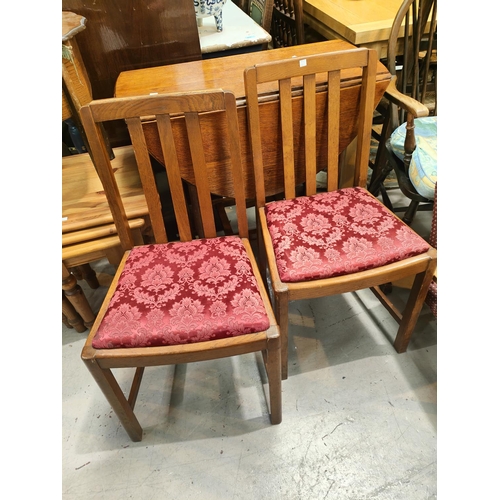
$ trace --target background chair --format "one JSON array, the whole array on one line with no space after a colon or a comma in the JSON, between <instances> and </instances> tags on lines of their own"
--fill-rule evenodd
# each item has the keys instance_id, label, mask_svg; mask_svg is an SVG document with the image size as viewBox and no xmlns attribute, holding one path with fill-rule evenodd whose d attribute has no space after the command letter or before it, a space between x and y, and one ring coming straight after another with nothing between
<instances>
[{"instance_id":1,"label":"background chair","mask_svg":"<svg viewBox=\"0 0 500 500\"><path fill-rule=\"evenodd\" d=\"M248 118L255 174L260 246L265 253L265 260L260 253L262 273L267 260L276 316L280 327L282 346L282 378L288 378L288 310L290 301L346 293L369 287L400 325L393 345L399 353L406 350L436 266L436 251L366 190L371 125L373 116L377 54L374 50L355 49L346 51L257 65L245 71ZM262 137L270 132L260 118L260 110L269 103L259 103L259 84L279 81L280 151L283 165L272 161L262 147ZM346 117L357 113L357 146L354 175L351 187L338 189L341 172L338 164L341 142L347 145L353 138L343 137ZM383 292L381 285L407 276L415 276L408 302L401 314ZM272 170L273 163L283 171L284 200L266 203L266 191L270 179L277 176ZM349 68L359 68L358 78L360 83L352 92L340 92L340 72ZM327 168L327 193L316 193L316 173ZM328 75L328 87L316 87L316 74ZM293 113L302 113L301 127L293 127Z\"/></svg>"},{"instance_id":2,"label":"background chair","mask_svg":"<svg viewBox=\"0 0 500 500\"><path fill-rule=\"evenodd\" d=\"M250 17L266 31L271 34L271 25L273 10L273 0L250 0L248 3L248 13Z\"/></svg>"},{"instance_id":3,"label":"background chair","mask_svg":"<svg viewBox=\"0 0 500 500\"><path fill-rule=\"evenodd\" d=\"M276 48L291 46L305 43L305 37L303 17L303 0L274 0L273 4L272 23L271 32L273 47Z\"/></svg>"},{"instance_id":4,"label":"background chair","mask_svg":"<svg viewBox=\"0 0 500 500\"><path fill-rule=\"evenodd\" d=\"M262 351L268 378L271 422L278 425L281 418L280 334L249 242L235 94L216 90L210 91L94 101L82 109L82 119L100 176L106 189L120 240L126 252L82 352L82 358L133 441L142 440L142 427L133 411L144 367L194 362ZM129 130L149 210L155 244L135 247L130 228L98 123L125 118ZM166 166L180 241L168 243L161 205L146 144L141 117L156 120ZM218 183L224 184L235 201L239 236L217 237L210 194L218 191ZM197 238L193 232L185 190L188 183L195 188L204 238ZM137 367L129 398L125 397L110 369ZM200 116L214 117L219 140L216 144L205 144ZM208 161L205 152L215 147L224 154L224 161L215 163ZM179 135L186 139L186 148L176 146Z\"/></svg>"},{"instance_id":5,"label":"background chair","mask_svg":"<svg viewBox=\"0 0 500 500\"><path fill-rule=\"evenodd\" d=\"M388 53L386 65L395 78L377 109L376 125L372 135L378 142L376 157L372 165L373 172L369 187L370 192L376 195L381 194L385 204L395 212L403 211L403 220L410 225L417 209L432 210L434 187L437 180L437 117L437 0L404 0L394 20L388 43ZM409 206L394 207L386 191L384 181L392 170L396 175L399 188L409 200Z\"/></svg>"}]
</instances>

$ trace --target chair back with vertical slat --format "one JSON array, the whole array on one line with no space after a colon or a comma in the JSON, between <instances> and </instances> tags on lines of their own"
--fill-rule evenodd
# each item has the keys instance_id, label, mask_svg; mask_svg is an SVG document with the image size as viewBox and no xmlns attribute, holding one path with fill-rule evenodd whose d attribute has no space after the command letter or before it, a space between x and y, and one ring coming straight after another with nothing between
<instances>
[{"instance_id":1,"label":"chair back with vertical slat","mask_svg":"<svg viewBox=\"0 0 500 500\"><path fill-rule=\"evenodd\" d=\"M82 119L95 159L95 164L109 200L112 213L124 250L133 247L129 224L124 212L123 205L108 157L105 153L105 144L98 124L109 121L124 119L128 127L149 212L153 232L156 243L167 242L167 234L162 214L162 209L143 129L145 123L156 122L158 129L179 237L180 241L188 241L196 237L191 218L190 203L198 203L203 235L208 238L216 236L216 228L211 199L211 184L213 176L226 184L231 184L237 210L238 233L242 237L248 237L244 185L242 178L241 155L235 97L233 93L221 90L186 93L97 100L82 108ZM200 115L218 113L217 126L223 128L220 143L206 144L205 135L200 123ZM214 148L222 148L224 161L217 163L206 161L206 152ZM196 199L189 200L186 196L187 179L191 180Z\"/></svg>"},{"instance_id":2,"label":"chair back with vertical slat","mask_svg":"<svg viewBox=\"0 0 500 500\"><path fill-rule=\"evenodd\" d=\"M305 43L305 37L303 17L303 0L274 0L272 18L271 34L274 48L286 47Z\"/></svg>"},{"instance_id":3,"label":"chair back with vertical slat","mask_svg":"<svg viewBox=\"0 0 500 500\"><path fill-rule=\"evenodd\" d=\"M327 190L338 189L341 172L339 168L339 155L343 152L339 146L344 118L358 124L354 135L358 136L353 186L366 186L372 115L374 106L377 53L372 50L362 48L262 64L246 69L245 79L250 137L253 154L256 186L257 207L264 206L266 194L266 182L270 175L266 171L265 153L262 147L262 137L265 124L261 122L259 108L259 84L275 81L279 82L280 146L281 161L274 164L283 166L284 192L287 199L298 196L297 187L305 181L305 195L316 194L316 175L319 170L326 169L328 174ZM359 85L354 86L351 92L340 92L341 71L348 68L359 68ZM327 85L316 86L316 74L327 74ZM292 114L300 113L303 117L298 128L293 126Z\"/></svg>"}]
</instances>

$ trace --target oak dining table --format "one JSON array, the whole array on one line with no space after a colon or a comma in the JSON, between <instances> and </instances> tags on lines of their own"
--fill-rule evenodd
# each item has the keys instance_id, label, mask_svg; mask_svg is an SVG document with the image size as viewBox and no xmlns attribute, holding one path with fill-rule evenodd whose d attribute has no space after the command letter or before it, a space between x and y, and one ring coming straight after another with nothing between
<instances>
[{"instance_id":1,"label":"oak dining table","mask_svg":"<svg viewBox=\"0 0 500 500\"><path fill-rule=\"evenodd\" d=\"M387 44L393 22L403 0L303 0L304 22L328 39L339 39L347 41L357 46L361 46L376 49L381 59L387 57Z\"/></svg>"},{"instance_id":2,"label":"oak dining table","mask_svg":"<svg viewBox=\"0 0 500 500\"><path fill-rule=\"evenodd\" d=\"M293 58L302 58L315 54L347 50L355 48L353 44L342 40L329 40L320 42L268 50L228 56L215 59L208 59L121 72L118 77L115 86L115 97L128 97L161 93L180 92L208 89L221 89L233 91L240 106L244 104L245 91L243 74L246 68L257 64ZM390 73L380 61L377 68L377 92L378 98L382 95L391 78ZM351 80L354 84L355 76L354 71L342 72L342 80L346 86ZM270 84L263 90L271 90L274 84Z\"/></svg>"},{"instance_id":3,"label":"oak dining table","mask_svg":"<svg viewBox=\"0 0 500 500\"><path fill-rule=\"evenodd\" d=\"M320 42L249 53L143 69L132 70L120 73L115 86L115 97L126 97L201 90L208 89L222 89L232 91L236 96L244 174L245 188L250 199L254 193L252 160L247 128L244 77L244 69L256 64L293 58L305 58L314 54L347 50L356 48L350 43L342 40L328 40ZM277 85L274 81L261 87L260 92L269 100L262 106L261 119L267 122L269 132L264 139L263 145L272 161L275 161L278 140ZM164 159L155 122L144 128L150 155L162 164ZM352 69L341 72L341 90L346 96L353 92L359 91L360 85L361 69ZM344 150L356 138L356 126L347 108L347 103L340 140L340 151ZM381 98L391 79L391 74L382 63L378 61L374 109ZM212 162L221 161L216 150ZM206 128L216 130L213 123ZM318 170L324 168L318 160ZM319 76L326 82L326 75ZM217 143L218 138L214 137L212 142ZM318 158L323 157L318 149ZM225 193L215 193L224 196L229 196ZM297 122L302 118L297 116ZM317 84L324 83L317 80Z\"/></svg>"}]
</instances>

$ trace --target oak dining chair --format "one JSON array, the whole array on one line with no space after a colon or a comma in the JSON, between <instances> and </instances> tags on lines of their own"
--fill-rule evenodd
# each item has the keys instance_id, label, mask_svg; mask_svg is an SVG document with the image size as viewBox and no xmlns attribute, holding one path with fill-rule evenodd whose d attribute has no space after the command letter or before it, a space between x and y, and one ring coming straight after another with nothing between
<instances>
[{"instance_id":1,"label":"oak dining chair","mask_svg":"<svg viewBox=\"0 0 500 500\"><path fill-rule=\"evenodd\" d=\"M267 263L276 317L280 328L282 345L282 379L288 377L289 305L290 301L335 295L370 288L400 326L393 344L398 353L406 350L436 266L436 250L399 219L366 189L371 126L374 106L377 54L375 50L361 48L261 64L246 69L244 73L249 127L256 186L256 201L261 267L262 274ZM268 103L259 98L259 86L268 82L279 82L279 147L281 163L273 160L262 146L262 137L270 132L260 117L260 112ZM357 145L354 175L350 186L339 189L339 161L342 124L354 114L357 118ZM383 290L383 285L407 276L415 277L408 301L403 311L399 311ZM284 199L265 203L267 183L275 180L278 168L282 169ZM340 91L341 72L348 68L359 68L358 84L349 93ZM327 192L316 193L316 173L327 169ZM320 73L327 74L327 86L316 87L316 75ZM292 114L302 113L300 126L293 127Z\"/></svg>"},{"instance_id":2,"label":"oak dining chair","mask_svg":"<svg viewBox=\"0 0 500 500\"><path fill-rule=\"evenodd\" d=\"M143 430L133 410L145 367L196 362L262 351L267 377L271 424L281 423L280 333L248 239L248 228L235 97L233 93L221 90L97 100L82 108L82 119L100 176L108 194L119 237L125 253L82 352L82 358L133 441L141 441ZM111 120L126 120L150 214L154 243L135 247L98 124ZM158 128L179 236L178 241L168 241L161 205L144 136L143 125L153 119ZM217 236L211 197L217 181L231 187L237 214L238 236ZM189 201L185 195L187 184L193 186L196 193L204 238L199 238L193 231ZM136 367L129 397L125 396L111 369ZM200 125L200 115L217 115L217 140L207 144L205 130ZM206 160L206 150L219 147L225 160L215 163ZM176 147L176 138L179 134L186 138L186 147Z\"/></svg>"}]
</instances>

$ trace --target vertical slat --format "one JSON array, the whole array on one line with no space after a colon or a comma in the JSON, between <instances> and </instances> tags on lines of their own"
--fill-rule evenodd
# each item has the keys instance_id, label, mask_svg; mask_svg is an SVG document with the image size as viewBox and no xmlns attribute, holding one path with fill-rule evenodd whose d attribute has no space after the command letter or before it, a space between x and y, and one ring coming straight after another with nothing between
<instances>
[{"instance_id":1,"label":"vertical slat","mask_svg":"<svg viewBox=\"0 0 500 500\"><path fill-rule=\"evenodd\" d=\"M236 202L236 207L238 226L238 234L242 237L246 238L249 234L248 227L248 221L246 211L246 201L242 166L241 149L239 139L239 132L237 111L236 104L236 100L234 94L229 92L225 92L226 113L228 134L229 147L231 158L232 177L234 193L234 198Z\"/></svg>"},{"instance_id":2,"label":"vertical slat","mask_svg":"<svg viewBox=\"0 0 500 500\"><path fill-rule=\"evenodd\" d=\"M358 122L357 146L354 177L354 184L358 186L366 187L368 170L371 136L371 132L375 97L377 52L369 50L367 54L368 59L367 64L363 69L362 85L362 89L360 97L360 108Z\"/></svg>"},{"instance_id":3,"label":"vertical slat","mask_svg":"<svg viewBox=\"0 0 500 500\"><path fill-rule=\"evenodd\" d=\"M419 63L420 41L420 35L422 32L422 2L415 2L413 5L413 16L414 21L412 37L413 45L412 63L413 67L412 81L413 87L412 97L417 100L420 100L419 77Z\"/></svg>"},{"instance_id":4,"label":"vertical slat","mask_svg":"<svg viewBox=\"0 0 500 500\"><path fill-rule=\"evenodd\" d=\"M340 121L340 71L330 71L328 74L328 116L327 133L328 147L327 170L327 190L330 191L338 189L339 175L339 143Z\"/></svg>"},{"instance_id":5,"label":"vertical slat","mask_svg":"<svg viewBox=\"0 0 500 500\"><path fill-rule=\"evenodd\" d=\"M403 60L403 64L400 82L398 82L399 89L401 93L406 94L407 90L408 80L408 68L409 64L410 42L410 17L409 10L405 17L404 36ZM399 115L400 115L399 120L402 123L404 120L404 112L401 108ZM395 65L395 55L393 59ZM397 53L393 51L394 55ZM392 74L396 74L395 72Z\"/></svg>"},{"instance_id":6,"label":"vertical slat","mask_svg":"<svg viewBox=\"0 0 500 500\"><path fill-rule=\"evenodd\" d=\"M291 79L284 79L279 81L281 130L282 134L282 146L284 173L285 196L287 199L295 197L296 193L295 188L294 148L293 126L292 113L291 84Z\"/></svg>"},{"instance_id":7,"label":"vertical slat","mask_svg":"<svg viewBox=\"0 0 500 500\"><path fill-rule=\"evenodd\" d=\"M188 241L192 239L191 229L187 210L184 190L182 180L180 175L178 159L172 129L171 121L169 115L157 115L157 123L161 145L167 176L178 228L179 236L181 241Z\"/></svg>"},{"instance_id":8,"label":"vertical slat","mask_svg":"<svg viewBox=\"0 0 500 500\"><path fill-rule=\"evenodd\" d=\"M211 238L216 236L216 230L213 211L212 201L211 199L204 152L203 142L198 113L194 112L186 112L185 117L189 144L193 166L200 213L201 213L203 231L205 238Z\"/></svg>"},{"instance_id":9,"label":"vertical slat","mask_svg":"<svg viewBox=\"0 0 500 500\"><path fill-rule=\"evenodd\" d=\"M126 121L137 161L138 169L148 208L150 218L156 243L163 243L167 241L166 232L162 214L160 198L156 189L154 176L140 118L129 118Z\"/></svg>"},{"instance_id":10,"label":"vertical slat","mask_svg":"<svg viewBox=\"0 0 500 500\"><path fill-rule=\"evenodd\" d=\"M303 102L304 110L305 153L306 183L306 195L311 195L316 193L316 109L316 74L304 75L304 98Z\"/></svg>"}]
</instances>

